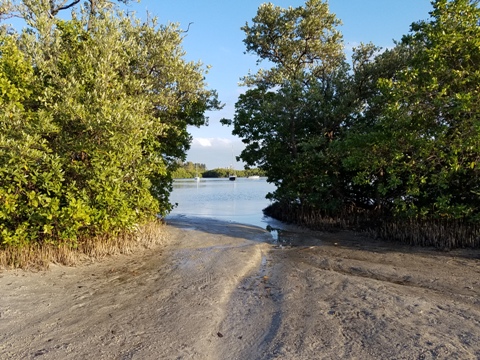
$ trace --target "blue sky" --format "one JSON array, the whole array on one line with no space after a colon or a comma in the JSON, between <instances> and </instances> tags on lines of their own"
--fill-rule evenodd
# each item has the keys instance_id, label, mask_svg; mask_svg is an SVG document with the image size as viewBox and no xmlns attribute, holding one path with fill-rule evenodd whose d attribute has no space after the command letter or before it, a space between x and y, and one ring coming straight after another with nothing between
<instances>
[{"instance_id":1,"label":"blue sky","mask_svg":"<svg viewBox=\"0 0 480 360\"><path fill-rule=\"evenodd\" d=\"M236 1L232 0L162 0L150 1L144 0L137 4L129 6L137 12L137 16L143 18L147 11L152 15L158 17L160 23L165 24L169 22L179 23L181 28L186 29L191 24L183 43L183 48L187 52L186 59L200 61L212 67L206 78L209 87L218 91L220 100L226 105L223 110L207 114L210 118L208 127L189 129L194 139L186 160L205 164L209 170L218 167L228 167L232 162L232 149L235 156L244 148L240 139L231 135L231 128L223 126L218 122L222 118L234 118L234 105L238 97L246 89L238 86L239 79L251 70L256 71L255 56L244 53L245 48L243 43L244 33L239 29L254 17L259 5L267 1L255 0ZM370 42L385 48L393 46L393 40L400 40L403 35L408 33L412 22L427 19L432 8L430 0L328 0L330 10L344 23L339 29L343 34L346 51L362 42L366 43ZM294 0L276 0L271 3L285 8L302 6L306 1ZM241 162L235 164L235 168L244 168Z\"/></svg>"}]
</instances>

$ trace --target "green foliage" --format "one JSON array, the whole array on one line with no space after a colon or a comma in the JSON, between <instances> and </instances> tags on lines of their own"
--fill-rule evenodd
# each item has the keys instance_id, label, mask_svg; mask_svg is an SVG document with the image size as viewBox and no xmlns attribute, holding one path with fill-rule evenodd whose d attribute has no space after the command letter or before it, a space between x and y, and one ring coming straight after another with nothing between
<instances>
[{"instance_id":1,"label":"green foliage","mask_svg":"<svg viewBox=\"0 0 480 360\"><path fill-rule=\"evenodd\" d=\"M206 171L206 167L205 164L201 164L189 162L184 162L186 163L180 163L178 169L175 170L172 175L174 179L186 179L190 178L201 177L201 174Z\"/></svg>"},{"instance_id":2,"label":"green foliage","mask_svg":"<svg viewBox=\"0 0 480 360\"><path fill-rule=\"evenodd\" d=\"M262 170L258 168L247 168L245 169L236 171L238 177L245 177L258 176L262 177L266 176L265 171Z\"/></svg>"},{"instance_id":3,"label":"green foliage","mask_svg":"<svg viewBox=\"0 0 480 360\"><path fill-rule=\"evenodd\" d=\"M407 211L422 215L431 215L456 218L463 217L478 217L480 204L478 179L479 175L478 163L480 154L480 131L479 127L480 99L480 11L477 1L457 0L453 1L436 1L432 13L432 21L413 24L411 35L404 38L403 42L410 46L421 48L412 60L410 67L401 74L396 84L389 84L391 96L389 112L408 133L402 137L413 153L408 160L404 157L399 164L400 170L410 172L410 177L406 182L406 193L411 199L405 206ZM399 106L399 99L405 104Z\"/></svg>"},{"instance_id":4,"label":"green foliage","mask_svg":"<svg viewBox=\"0 0 480 360\"><path fill-rule=\"evenodd\" d=\"M397 156L394 150L398 144L395 137L383 128L382 123L388 102L387 95L379 90L378 83L384 79L394 79L397 73L406 68L412 53L406 46L399 44L393 49L382 52L378 48L370 44L354 48L353 59L353 73L350 79L350 97L355 104L345 131L345 136L333 145L333 149L341 159L341 166L347 173L348 190L350 191L349 202L359 208L364 209L389 210L392 204L392 197L401 192L400 185L395 178L389 179L387 175L392 166L393 157ZM384 191L389 184L396 183L397 188L391 192Z\"/></svg>"},{"instance_id":5,"label":"green foliage","mask_svg":"<svg viewBox=\"0 0 480 360\"><path fill-rule=\"evenodd\" d=\"M228 177L231 171L230 169L226 168L216 168L212 170L205 171L202 175L203 178L224 178Z\"/></svg>"},{"instance_id":6,"label":"green foliage","mask_svg":"<svg viewBox=\"0 0 480 360\"><path fill-rule=\"evenodd\" d=\"M357 171L356 184L374 184L381 204L397 214L410 217L477 218L479 213L478 165L480 145L478 122L479 107L480 57L480 13L478 3L465 0L433 2L432 21L413 23L411 35L405 36L396 49L375 61L375 67L379 69L394 56L403 54L403 63L394 74L386 75L378 81L379 94L374 101L385 104L379 113L371 117L368 130L361 131L361 123L355 126L356 133L351 135L348 147L358 151L344 160L346 164Z\"/></svg>"},{"instance_id":7,"label":"green foliage","mask_svg":"<svg viewBox=\"0 0 480 360\"><path fill-rule=\"evenodd\" d=\"M116 13L100 1L94 11L73 12L69 21L52 18L44 8L44 2L30 1L23 8L29 27L20 34L3 33L0 39L0 112L0 245L20 245L31 242L65 243L75 247L79 239L90 236L111 235L135 228L137 224L158 214L163 215L171 209L168 196L171 189L172 173L184 158L190 142L187 125L201 126L206 123L204 111L220 107L214 91L205 90L203 64L183 61L182 32L174 25L160 26L154 21L143 23L121 13Z\"/></svg>"},{"instance_id":8,"label":"green foliage","mask_svg":"<svg viewBox=\"0 0 480 360\"><path fill-rule=\"evenodd\" d=\"M329 11L328 4L319 0L307 0L304 7L283 9L270 3L263 3L258 9L257 14L252 20L252 25L246 24L242 29L246 35L244 41L247 51L258 55L258 62L266 60L273 64L273 68L245 77L245 83L254 87L261 84L268 87L283 83L286 80L303 79L307 73L317 78L324 71L330 71L338 66L338 62L343 56L342 51L341 34L335 29L341 22Z\"/></svg>"},{"instance_id":9,"label":"green foliage","mask_svg":"<svg viewBox=\"0 0 480 360\"><path fill-rule=\"evenodd\" d=\"M230 168L214 168L216 169L206 171L202 173L202 178L227 178L231 175L232 171ZM258 168L249 168L242 170L235 170L235 174L239 177L260 176L265 176L265 172Z\"/></svg>"},{"instance_id":10,"label":"green foliage","mask_svg":"<svg viewBox=\"0 0 480 360\"><path fill-rule=\"evenodd\" d=\"M54 217L58 217L59 200L58 196L63 176L58 159L52 155L47 143L38 132L48 128L48 119L42 112L34 112L29 109L29 101L34 91L35 81L33 68L18 48L14 38L2 34L0 38L0 89L1 93L0 118L1 131L0 139L0 234L3 244L21 245L32 240L36 234L42 235L53 231L51 224L55 221Z\"/></svg>"},{"instance_id":11,"label":"green foliage","mask_svg":"<svg viewBox=\"0 0 480 360\"><path fill-rule=\"evenodd\" d=\"M269 196L281 204L275 210L286 211L306 223L313 219L334 223L377 224L381 218L387 222L385 233L398 235L398 224L428 224L433 228L444 229L444 221L462 221L456 228L465 230L470 222L477 222L480 217L479 161L480 157L480 92L480 12L478 0L435 0L430 20L412 24L411 31L393 49L384 51L369 43L354 49L351 67L346 64L340 51L341 37L335 29L338 22L328 11L326 3L308 0L303 8L281 9L270 4L261 5L252 25L244 25L246 50L257 54L259 61L267 59L273 68L248 75L243 82L250 87L238 100L234 120L223 119L221 123L233 126L233 134L240 136L246 146L240 157L250 166L258 165L277 186L277 191ZM425 244L425 232L420 230L414 243ZM474 238L477 231L472 227L467 232Z\"/></svg>"},{"instance_id":12,"label":"green foliage","mask_svg":"<svg viewBox=\"0 0 480 360\"><path fill-rule=\"evenodd\" d=\"M240 136L247 146L240 156L248 166L257 166L267 174L268 180L277 186L277 190L272 196L279 201L289 201L312 202L312 197L318 198L317 186L312 186L312 176L321 168L330 184L336 175L324 167L330 141L335 137L343 120L336 111L331 113L333 106L338 106L339 112L343 105L337 103L342 92L340 79L346 74L347 68L344 63L341 36L335 27L340 23L329 11L327 4L317 0L308 0L304 7L282 9L271 4L261 5L251 26L247 24L242 28L246 34L245 43L248 51L257 54L260 60L266 59L272 64L272 68L246 77L245 82L250 88L245 94L241 95L236 105L236 112L234 120L222 120L223 124L234 126L233 134Z\"/></svg>"}]
</instances>

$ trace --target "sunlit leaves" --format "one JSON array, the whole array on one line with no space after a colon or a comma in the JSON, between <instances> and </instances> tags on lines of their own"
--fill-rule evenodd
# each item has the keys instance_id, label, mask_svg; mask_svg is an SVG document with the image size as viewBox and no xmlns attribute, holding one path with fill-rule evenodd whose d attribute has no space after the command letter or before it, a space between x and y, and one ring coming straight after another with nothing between
<instances>
[{"instance_id":1,"label":"sunlit leaves","mask_svg":"<svg viewBox=\"0 0 480 360\"><path fill-rule=\"evenodd\" d=\"M341 22L329 10L327 3L320 0L309 0L301 7L284 9L269 3L262 4L258 9L257 14L252 20L252 25L247 23L242 29L246 35L244 42L246 46L246 51L258 55L258 62L265 59L274 66L268 70L244 78L246 84L251 85L262 83L268 86L274 86L281 83L286 79L293 79L300 80L304 79L309 75L318 76L323 72L328 72L337 67L343 58L342 45L342 36L336 28Z\"/></svg>"},{"instance_id":2,"label":"sunlit leaves","mask_svg":"<svg viewBox=\"0 0 480 360\"><path fill-rule=\"evenodd\" d=\"M374 103L383 102L377 114L368 114L351 129L356 132L349 134L347 147L353 149L343 163L353 169L361 169L354 178L354 182L382 191L382 205L396 213L414 217L468 217L479 211L480 200L470 193L478 190L478 176L476 164L480 158L479 147L480 142L478 124L479 105L480 35L478 2L466 0L434 1L431 21L421 21L412 25L412 30L393 51L403 55L404 61L395 72L377 82L379 92ZM383 54L374 61L374 68L380 69L388 58ZM362 129L362 121L367 121L368 127Z\"/></svg>"},{"instance_id":3,"label":"sunlit leaves","mask_svg":"<svg viewBox=\"0 0 480 360\"><path fill-rule=\"evenodd\" d=\"M186 125L200 126L206 123L205 110L220 108L215 92L206 89L203 64L184 61L183 34L175 25L160 26L153 20L142 23L132 17L103 6L107 2L90 2L96 5L95 11L80 12L73 11L71 20L61 20L51 16L44 1L33 0L22 4L30 27L20 34L4 34L0 46L0 126L0 244L20 245L32 241L63 243L75 246L78 240L90 236L111 235L134 228L138 223L171 210L168 198L171 187L171 175L179 160L184 159L190 140Z\"/></svg>"}]
</instances>

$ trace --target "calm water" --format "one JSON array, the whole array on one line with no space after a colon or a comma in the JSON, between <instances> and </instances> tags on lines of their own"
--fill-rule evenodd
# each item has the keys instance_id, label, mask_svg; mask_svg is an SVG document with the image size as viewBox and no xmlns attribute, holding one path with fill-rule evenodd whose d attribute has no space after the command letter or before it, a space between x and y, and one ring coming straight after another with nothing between
<instances>
[{"instance_id":1,"label":"calm water","mask_svg":"<svg viewBox=\"0 0 480 360\"><path fill-rule=\"evenodd\" d=\"M266 182L265 178L256 179L238 178L234 181L230 181L227 179L202 179L198 182L192 179L179 180L175 180L173 184L173 190L170 198L172 203L177 203L178 205L170 214L171 217L180 216L189 216L209 218L246 224L257 226L264 228L274 220L263 215L262 210L270 204L269 200L265 199L266 194L275 190L275 186Z\"/></svg>"}]
</instances>

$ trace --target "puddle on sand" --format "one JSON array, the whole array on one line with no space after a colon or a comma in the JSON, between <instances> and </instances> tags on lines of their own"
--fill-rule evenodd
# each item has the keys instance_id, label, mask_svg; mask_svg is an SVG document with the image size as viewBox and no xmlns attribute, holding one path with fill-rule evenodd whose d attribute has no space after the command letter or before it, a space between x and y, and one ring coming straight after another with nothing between
<instances>
[{"instance_id":1,"label":"puddle on sand","mask_svg":"<svg viewBox=\"0 0 480 360\"><path fill-rule=\"evenodd\" d=\"M307 230L294 226L288 226L292 229L279 228L269 225L265 228L272 235L272 244L280 248L285 247L298 247L319 245L323 242L318 238L318 233L314 236Z\"/></svg>"},{"instance_id":2,"label":"puddle on sand","mask_svg":"<svg viewBox=\"0 0 480 360\"><path fill-rule=\"evenodd\" d=\"M269 225L266 228L266 230L270 233L272 237L272 241L275 243L277 243L279 238L279 230L274 228Z\"/></svg>"}]
</instances>

